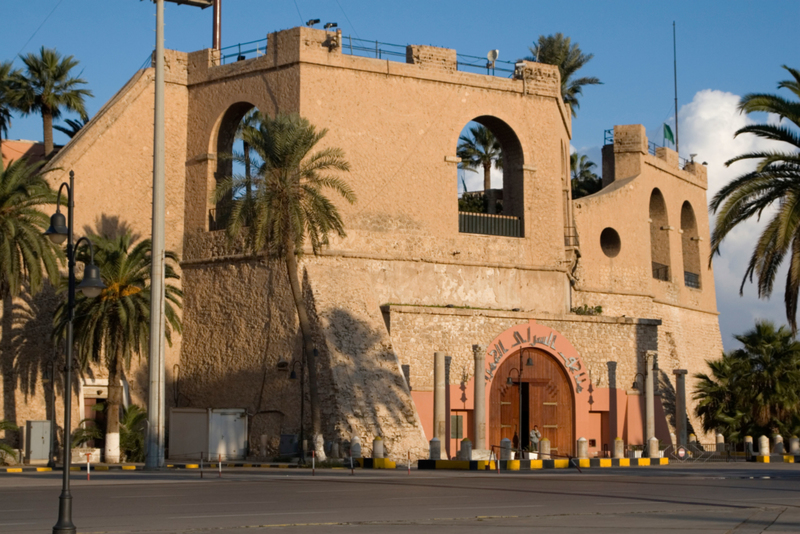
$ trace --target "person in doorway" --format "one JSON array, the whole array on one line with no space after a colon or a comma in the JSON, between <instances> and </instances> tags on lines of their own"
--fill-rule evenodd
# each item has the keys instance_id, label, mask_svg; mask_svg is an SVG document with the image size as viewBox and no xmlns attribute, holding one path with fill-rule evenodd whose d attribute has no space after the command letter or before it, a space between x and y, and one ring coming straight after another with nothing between
<instances>
[{"instance_id":1,"label":"person in doorway","mask_svg":"<svg viewBox=\"0 0 800 534\"><path fill-rule=\"evenodd\" d=\"M532 452L539 452L539 442L541 438L541 433L538 428L538 425L534 425L533 429L530 432L530 439L532 450Z\"/></svg>"}]
</instances>

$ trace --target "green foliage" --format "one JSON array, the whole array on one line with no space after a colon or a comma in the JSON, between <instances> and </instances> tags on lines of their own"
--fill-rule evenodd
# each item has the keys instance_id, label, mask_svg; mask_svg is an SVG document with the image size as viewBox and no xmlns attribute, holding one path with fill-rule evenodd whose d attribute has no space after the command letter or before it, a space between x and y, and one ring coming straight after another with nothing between
<instances>
[{"instance_id":1,"label":"green foliage","mask_svg":"<svg viewBox=\"0 0 800 534\"><path fill-rule=\"evenodd\" d=\"M38 54L30 53L19 56L24 65L24 72L14 77L11 92L15 107L25 115L36 113L41 114L43 122L45 154L49 156L53 151L52 128L52 120L60 118L63 110L75 112L84 120L88 117L84 103L85 98L94 96L90 90L80 87L88 83L81 78L72 76L73 69L80 63L72 56L63 56L54 49L49 49L42 46Z\"/></svg>"},{"instance_id":2,"label":"green foliage","mask_svg":"<svg viewBox=\"0 0 800 534\"><path fill-rule=\"evenodd\" d=\"M11 125L11 112L15 107L16 98L12 90L12 86L13 80L17 79L20 74L18 70L13 69L11 61L0 62L0 138L8 134L8 129ZM0 161L0 169L3 165Z\"/></svg>"},{"instance_id":3,"label":"green foliage","mask_svg":"<svg viewBox=\"0 0 800 534\"><path fill-rule=\"evenodd\" d=\"M469 134L460 136L456 154L462 160L458 168L473 170L484 169L484 190L491 190L491 179L490 172L493 164L499 169L503 169L503 156L502 147L499 141L489 129L482 125L478 125L469 129Z\"/></svg>"},{"instance_id":4,"label":"green foliage","mask_svg":"<svg viewBox=\"0 0 800 534\"><path fill-rule=\"evenodd\" d=\"M80 119L76 120L70 119L65 119L66 126L62 125L55 125L53 128L67 135L71 139L88 123L88 119Z\"/></svg>"},{"instance_id":5,"label":"green foliage","mask_svg":"<svg viewBox=\"0 0 800 534\"><path fill-rule=\"evenodd\" d=\"M786 327L777 328L768 321L757 322L754 329L735 337L744 347L724 354L721 359L707 362L711 374L702 373L694 374L697 381L694 398L697 402L695 412L702 422L703 430L707 432L719 431L730 440L741 440L746 435L756 436L776 434L791 435L797 433L800 422L800 344Z\"/></svg>"},{"instance_id":6,"label":"green foliage","mask_svg":"<svg viewBox=\"0 0 800 534\"><path fill-rule=\"evenodd\" d=\"M576 199L596 193L602 189L602 180L591 170L596 166L594 162L591 162L586 155L579 155L573 152L570 156L572 199Z\"/></svg>"},{"instance_id":7,"label":"green foliage","mask_svg":"<svg viewBox=\"0 0 800 534\"><path fill-rule=\"evenodd\" d=\"M147 422L147 412L138 405L132 404L128 408L123 410L123 416L120 422L120 448L128 462L144 462L146 453L145 444L145 433Z\"/></svg>"},{"instance_id":8,"label":"green foliage","mask_svg":"<svg viewBox=\"0 0 800 534\"><path fill-rule=\"evenodd\" d=\"M726 167L743 160L757 160L756 169L738 177L719 190L710 203L710 208L717 215L711 240L711 255L721 253L721 245L726 236L740 224L754 217L758 219L769 208L773 208L772 217L761 234L754 248L740 287L741 295L745 283L756 278L759 298L768 298L771 294L779 267L788 253L790 266L787 273L784 297L786 317L794 333L798 331L796 318L800 285L800 130L800 71L784 66L794 79L778 83L778 88L789 89L798 100L789 100L773 94L746 94L739 104L740 111L748 113L762 112L773 113L780 117L780 123L751 124L738 130L735 135L749 134L776 142L773 150L746 153L727 161Z\"/></svg>"},{"instance_id":9,"label":"green foliage","mask_svg":"<svg viewBox=\"0 0 800 534\"><path fill-rule=\"evenodd\" d=\"M97 425L94 419L84 419L79 423L79 427L73 431L71 441L71 448L77 448L83 446L88 442L96 439L99 440L104 438L105 434L104 430Z\"/></svg>"},{"instance_id":10,"label":"green foliage","mask_svg":"<svg viewBox=\"0 0 800 534\"><path fill-rule=\"evenodd\" d=\"M482 213L488 213L488 202L485 194L481 193L471 193L463 195L458 200L458 206L459 212ZM501 214L503 209L503 205L500 201L496 201L494 214Z\"/></svg>"},{"instance_id":11,"label":"green foliage","mask_svg":"<svg viewBox=\"0 0 800 534\"><path fill-rule=\"evenodd\" d=\"M596 306L592 307L585 304L581 306L571 308L571 312L578 315L594 316L598 315L602 315L602 306Z\"/></svg>"},{"instance_id":12,"label":"green foliage","mask_svg":"<svg viewBox=\"0 0 800 534\"><path fill-rule=\"evenodd\" d=\"M49 226L49 217L43 212L56 202L56 195L40 172L41 164L28 164L24 159L11 162L7 169L0 170L0 299L7 294L18 295L23 284L28 284L30 292L35 294L42 288L45 276L53 280L59 280L58 260L61 256L57 248L42 234Z\"/></svg>"},{"instance_id":13,"label":"green foliage","mask_svg":"<svg viewBox=\"0 0 800 534\"><path fill-rule=\"evenodd\" d=\"M579 107L578 95L582 95L582 88L587 85L594 85L603 83L597 78L591 77L573 78L576 72L593 58L593 54L584 54L581 50L578 43L572 43L570 38L560 33L548 36L540 35L537 44L529 48L532 55L525 59L558 66L561 79L561 90L563 101L571 107L572 116L576 116L576 111Z\"/></svg>"},{"instance_id":14,"label":"green foliage","mask_svg":"<svg viewBox=\"0 0 800 534\"><path fill-rule=\"evenodd\" d=\"M4 461L9 456L16 461L16 452L11 446L4 442L0 442L0 461ZM0 421L0 431L16 431L20 429L17 426L9 421Z\"/></svg>"}]
</instances>

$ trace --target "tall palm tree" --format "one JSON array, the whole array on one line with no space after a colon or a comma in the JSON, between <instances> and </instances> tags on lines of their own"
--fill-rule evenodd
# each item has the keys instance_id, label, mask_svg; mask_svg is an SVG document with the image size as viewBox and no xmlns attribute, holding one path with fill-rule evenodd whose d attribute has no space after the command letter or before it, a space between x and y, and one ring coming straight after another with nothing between
<instances>
[{"instance_id":1,"label":"tall palm tree","mask_svg":"<svg viewBox=\"0 0 800 534\"><path fill-rule=\"evenodd\" d=\"M74 330L75 354L84 368L91 363L103 363L108 371L109 392L107 402L106 437L106 461L116 463L120 457L119 441L120 409L123 389L120 381L124 371L128 371L133 355L140 356L147 351L149 337L151 250L151 240L144 240L135 245L129 232L116 238L105 236L90 236L95 251L94 258L106 287L98 298L77 297L73 326ZM182 326L176 310L181 308L182 291L168 282L165 289L166 340L171 344L172 329L180 333ZM56 310L54 335L58 339L65 338L68 319L67 302L62 302ZM166 251L165 278L169 280L180 279L173 266L179 261L175 253ZM78 261L89 261L88 250L82 247L76 256Z\"/></svg>"},{"instance_id":2,"label":"tall palm tree","mask_svg":"<svg viewBox=\"0 0 800 534\"><path fill-rule=\"evenodd\" d=\"M765 123L748 125L738 130L735 135L750 134L776 142L774 150L746 153L726 161L726 167L740 161L757 160L756 170L741 175L719 190L710 203L711 210L716 213L715 227L711 239L711 254L719 253L722 242L735 227L754 216L758 218L766 208L774 205L777 209L756 243L740 287L741 295L745 283L757 276L758 297L766 298L771 295L777 270L788 253L790 265L787 274L784 298L786 316L793 333L797 332L796 318L800 285L800 130L800 71L784 66L794 79L780 82L777 87L788 89L799 100L790 100L774 94L747 94L740 101L739 110L746 113L765 112L779 115L780 121L776 124Z\"/></svg>"},{"instance_id":3,"label":"tall palm tree","mask_svg":"<svg viewBox=\"0 0 800 534\"><path fill-rule=\"evenodd\" d=\"M315 438L321 434L321 420L315 358L310 321L305 305L298 273L298 261L307 238L314 252L329 244L328 234L346 235L340 214L336 206L323 193L323 189L330 189L350 203L355 203L356 195L346 182L328 172L333 171L345 172L350 170L342 149L333 147L313 151L327 133L327 128L319 131L305 119L295 114L287 115L279 114L274 119L261 115L253 127L243 132L243 137L257 157L253 169L251 199L233 196L233 206L227 229L230 240L238 238L246 226L246 245L253 254L265 252L282 260L285 264L302 334L304 354L307 362L311 405L312 430ZM228 198L232 191L240 190L247 179L241 176L233 176L222 180L217 187L216 199ZM244 164L243 155L233 154L233 160ZM324 458L324 451L317 450L318 456Z\"/></svg>"},{"instance_id":4,"label":"tall palm tree","mask_svg":"<svg viewBox=\"0 0 800 534\"><path fill-rule=\"evenodd\" d=\"M88 119L80 119L76 120L70 119L65 119L66 125L54 125L54 129L59 131L67 135L71 139L88 123Z\"/></svg>"},{"instance_id":5,"label":"tall palm tree","mask_svg":"<svg viewBox=\"0 0 800 534\"><path fill-rule=\"evenodd\" d=\"M49 218L41 209L56 202L57 196L40 172L41 163L29 164L24 160L11 161L7 169L0 170L0 299L10 296L17 296L25 283L29 286L29 292L36 294L42 287L46 276L53 281L59 279L59 259L62 257L54 245L41 234L49 227Z\"/></svg>"},{"instance_id":6,"label":"tall palm tree","mask_svg":"<svg viewBox=\"0 0 800 534\"><path fill-rule=\"evenodd\" d=\"M602 188L602 181L592 170L596 165L594 162L590 161L586 155L580 155L577 153L571 153L570 158L572 196L573 200L596 193Z\"/></svg>"},{"instance_id":7,"label":"tall palm tree","mask_svg":"<svg viewBox=\"0 0 800 534\"><path fill-rule=\"evenodd\" d=\"M456 154L462 160L459 166L464 169L476 170L483 167L484 175L484 191L491 190L491 169L494 164L498 169L502 169L503 158L502 153L502 147L499 141L489 129L482 125L478 125L469 128L469 134L460 136Z\"/></svg>"},{"instance_id":8,"label":"tall palm tree","mask_svg":"<svg viewBox=\"0 0 800 534\"><path fill-rule=\"evenodd\" d=\"M593 58L593 54L584 54L581 50L578 43L572 43L570 38L559 32L548 36L540 35L537 42L533 47L529 47L531 54L526 60L559 66L561 82L561 92L563 101L571 106L571 112L574 117L579 106L578 96L582 95L583 87L587 85L595 85L603 83L596 77L589 77L573 78L576 72Z\"/></svg>"},{"instance_id":9,"label":"tall palm tree","mask_svg":"<svg viewBox=\"0 0 800 534\"><path fill-rule=\"evenodd\" d=\"M93 96L92 91L79 87L87 83L83 78L72 76L72 70L80 63L72 56L64 57L54 49L42 47L38 54L29 53L20 57L25 66L25 72L16 77L13 91L17 107L23 114L40 113L43 120L43 134L45 153L49 158L53 150L53 119L60 117L63 110L75 112L85 121L88 117L84 103L85 98Z\"/></svg>"},{"instance_id":10,"label":"tall palm tree","mask_svg":"<svg viewBox=\"0 0 800 534\"><path fill-rule=\"evenodd\" d=\"M13 82L19 75L19 70L13 69L11 61L0 62L0 144L2 141L2 137L8 134L8 129L11 124L11 112L15 107L15 98L12 89ZM2 160L0 160L0 169L2 169Z\"/></svg>"}]
</instances>

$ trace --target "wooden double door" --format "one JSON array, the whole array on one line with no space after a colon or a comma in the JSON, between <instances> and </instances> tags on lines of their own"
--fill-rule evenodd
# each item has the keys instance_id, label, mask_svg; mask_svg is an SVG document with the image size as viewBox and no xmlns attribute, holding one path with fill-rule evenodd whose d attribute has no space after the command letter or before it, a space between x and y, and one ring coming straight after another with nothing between
<instances>
[{"instance_id":1,"label":"wooden double door","mask_svg":"<svg viewBox=\"0 0 800 534\"><path fill-rule=\"evenodd\" d=\"M574 455L574 402L569 380L561 365L551 355L536 349L524 349L507 358L495 372L490 395L490 445L499 445L503 438L510 439L514 448L518 448L520 440L523 448L528 448L530 430L537 424L543 438L549 438L553 455ZM526 365L530 357L533 365ZM507 384L510 376L512 385Z\"/></svg>"}]
</instances>

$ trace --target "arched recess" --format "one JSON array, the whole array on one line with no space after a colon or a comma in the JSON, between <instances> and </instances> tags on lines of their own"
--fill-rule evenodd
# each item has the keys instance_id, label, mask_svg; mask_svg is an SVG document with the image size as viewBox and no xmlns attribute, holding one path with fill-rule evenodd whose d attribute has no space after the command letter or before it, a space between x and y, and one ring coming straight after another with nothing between
<instances>
[{"instance_id":1,"label":"arched recess","mask_svg":"<svg viewBox=\"0 0 800 534\"><path fill-rule=\"evenodd\" d=\"M222 230L226 227L232 204L232 194L228 195L214 203L215 192L218 182L232 175L235 171L233 161L227 156L233 152L237 131L244 117L250 110L255 109L254 105L248 102L239 102L230 106L221 116L218 120L214 138L212 137L210 151L216 155L216 167L213 173L213 177L208 185L208 203L209 207L208 226L209 230Z\"/></svg>"},{"instance_id":2,"label":"arched recess","mask_svg":"<svg viewBox=\"0 0 800 534\"><path fill-rule=\"evenodd\" d=\"M649 207L652 271L653 278L664 281L671 280L670 266L669 225L666 204L660 189L656 188L651 192Z\"/></svg>"},{"instance_id":3,"label":"arched recess","mask_svg":"<svg viewBox=\"0 0 800 534\"><path fill-rule=\"evenodd\" d=\"M528 448L530 429L537 424L543 438L550 440L552 453L556 455L573 455L575 424L575 406L570 379L563 368L550 353L534 348L524 348L510 356L499 366L493 379L490 394L490 444L499 445L502 438L510 439L514 448L520 446L518 440L522 439L521 447Z\"/></svg>"},{"instance_id":4,"label":"arched recess","mask_svg":"<svg viewBox=\"0 0 800 534\"><path fill-rule=\"evenodd\" d=\"M496 189L484 193L487 197L486 210L481 209L471 215L475 210L466 211L459 209L459 231L466 233L475 233L495 235L504 235L510 237L523 237L524 195L524 157L521 142L511 126L500 118L488 115L482 115L471 120L460 134L469 138L469 129L477 123L490 131L500 144L502 155L502 193L498 195ZM502 210L500 217L495 217L494 201L497 197L501 198ZM483 184L483 171L478 169L481 179ZM475 195L479 190L469 191ZM458 188L462 187L459 179ZM483 191L483 185L478 189Z\"/></svg>"},{"instance_id":5,"label":"arched recess","mask_svg":"<svg viewBox=\"0 0 800 534\"><path fill-rule=\"evenodd\" d=\"M682 206L681 213L682 247L684 278L684 282L685 286L698 289L701 287L701 266L699 246L699 238L696 219L693 208L689 202L685 201Z\"/></svg>"}]
</instances>

